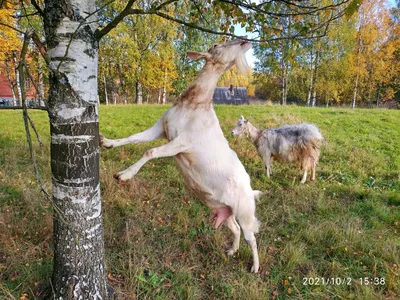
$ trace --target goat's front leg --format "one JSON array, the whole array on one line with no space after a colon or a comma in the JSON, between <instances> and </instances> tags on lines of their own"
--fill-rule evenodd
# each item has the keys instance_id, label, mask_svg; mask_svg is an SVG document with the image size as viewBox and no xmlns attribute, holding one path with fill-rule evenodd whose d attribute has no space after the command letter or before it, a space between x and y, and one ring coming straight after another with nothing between
<instances>
[{"instance_id":1,"label":"goat's front leg","mask_svg":"<svg viewBox=\"0 0 400 300\"><path fill-rule=\"evenodd\" d=\"M166 138L164 127L164 118L160 118L156 123L156 124L142 132L134 134L126 138L118 139L114 140L108 139L101 135L100 136L100 145L106 148L112 148L129 144L134 144L142 142L146 142L161 138Z\"/></svg>"},{"instance_id":2,"label":"goat's front leg","mask_svg":"<svg viewBox=\"0 0 400 300\"><path fill-rule=\"evenodd\" d=\"M147 150L143 156L134 164L128 168L115 174L114 176L118 181L118 183L123 183L130 179L134 177L143 165L148 161L155 158L168 157L177 155L179 153L187 151L191 147L181 142L183 141L177 138L162 146L154 148Z\"/></svg>"}]
</instances>

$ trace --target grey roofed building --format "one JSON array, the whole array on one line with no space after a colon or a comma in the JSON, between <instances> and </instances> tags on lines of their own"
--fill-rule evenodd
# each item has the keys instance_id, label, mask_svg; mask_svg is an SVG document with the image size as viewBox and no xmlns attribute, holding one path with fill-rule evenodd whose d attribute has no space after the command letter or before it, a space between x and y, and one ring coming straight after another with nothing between
<instances>
[{"instance_id":1,"label":"grey roofed building","mask_svg":"<svg viewBox=\"0 0 400 300\"><path fill-rule=\"evenodd\" d=\"M249 104L249 101L247 93L247 89L244 87L236 87L230 86L232 87L217 87L214 92L213 99L213 103L216 104L225 104L240 105Z\"/></svg>"}]
</instances>

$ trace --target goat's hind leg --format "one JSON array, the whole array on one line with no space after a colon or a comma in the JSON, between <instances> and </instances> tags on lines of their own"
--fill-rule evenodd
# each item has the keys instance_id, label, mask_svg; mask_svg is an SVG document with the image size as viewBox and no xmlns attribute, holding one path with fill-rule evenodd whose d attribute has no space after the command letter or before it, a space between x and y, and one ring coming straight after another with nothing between
<instances>
[{"instance_id":1,"label":"goat's hind leg","mask_svg":"<svg viewBox=\"0 0 400 300\"><path fill-rule=\"evenodd\" d=\"M228 251L227 249L227 255L231 256L239 249L240 239L240 235L241 235L240 231L240 227L235 218L234 215L231 215L226 221L226 226L232 231L234 238L232 246Z\"/></svg>"},{"instance_id":2,"label":"goat's hind leg","mask_svg":"<svg viewBox=\"0 0 400 300\"><path fill-rule=\"evenodd\" d=\"M256 240L255 235L258 231L259 226L259 222L254 216L239 217L238 219L240 226L243 231L244 237L246 241L250 247L252 252L253 262L253 264L251 268L251 272L256 273L258 272L259 268L259 260Z\"/></svg>"},{"instance_id":3,"label":"goat's hind leg","mask_svg":"<svg viewBox=\"0 0 400 300\"><path fill-rule=\"evenodd\" d=\"M118 181L118 183L123 183L130 179L134 177L143 165L148 161L155 158L168 157L173 156L181 152L184 152L190 148L186 145L181 142L180 139L177 138L162 146L151 149L146 151L144 155L134 164L128 168L115 174L114 176Z\"/></svg>"},{"instance_id":4,"label":"goat's hind leg","mask_svg":"<svg viewBox=\"0 0 400 300\"><path fill-rule=\"evenodd\" d=\"M147 129L142 132L134 134L126 138L118 139L114 140L105 138L104 136L100 135L100 146L107 148L112 148L129 144L138 144L136 143L151 141L157 139L166 137L164 127L164 118L160 118L152 127Z\"/></svg>"},{"instance_id":5,"label":"goat's hind leg","mask_svg":"<svg viewBox=\"0 0 400 300\"><path fill-rule=\"evenodd\" d=\"M307 169L303 169L304 173L303 171L303 176L301 182L301 183L305 183L307 178Z\"/></svg>"},{"instance_id":6,"label":"goat's hind leg","mask_svg":"<svg viewBox=\"0 0 400 300\"><path fill-rule=\"evenodd\" d=\"M315 172L316 164L314 161L311 168L311 181L315 181Z\"/></svg>"}]
</instances>

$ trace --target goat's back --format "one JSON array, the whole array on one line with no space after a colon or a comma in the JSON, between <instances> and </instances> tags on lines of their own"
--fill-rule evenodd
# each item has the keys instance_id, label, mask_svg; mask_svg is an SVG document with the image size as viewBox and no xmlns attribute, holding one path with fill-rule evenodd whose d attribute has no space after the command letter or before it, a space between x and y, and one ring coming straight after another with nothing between
<instances>
[{"instance_id":1,"label":"goat's back","mask_svg":"<svg viewBox=\"0 0 400 300\"><path fill-rule=\"evenodd\" d=\"M315 125L306 123L296 125L284 125L276 129L266 129L261 131L260 137L257 142L257 146L259 151L269 151L276 160L283 162L300 162L308 157L312 157L314 161L318 160L320 152L319 151L320 145L323 140L323 136Z\"/></svg>"}]
</instances>

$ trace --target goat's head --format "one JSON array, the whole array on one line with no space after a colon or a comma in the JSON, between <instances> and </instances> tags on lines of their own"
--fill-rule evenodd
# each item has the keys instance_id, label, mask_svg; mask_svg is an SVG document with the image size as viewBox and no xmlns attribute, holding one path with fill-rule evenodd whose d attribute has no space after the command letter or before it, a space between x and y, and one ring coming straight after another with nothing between
<instances>
[{"instance_id":1,"label":"goat's head","mask_svg":"<svg viewBox=\"0 0 400 300\"><path fill-rule=\"evenodd\" d=\"M244 133L248 134L248 129L249 119L245 119L242 115L241 117L234 128L232 130L232 135L235 136L242 136L243 134Z\"/></svg>"},{"instance_id":2,"label":"goat's head","mask_svg":"<svg viewBox=\"0 0 400 300\"><path fill-rule=\"evenodd\" d=\"M190 59L195 59L205 58L207 62L216 65L220 66L225 71L229 69L236 64L239 71L243 74L247 72L249 67L245 57L245 53L251 48L251 43L241 39L237 39L223 44L216 44L211 47L207 52L188 52L187 54Z\"/></svg>"}]
</instances>

